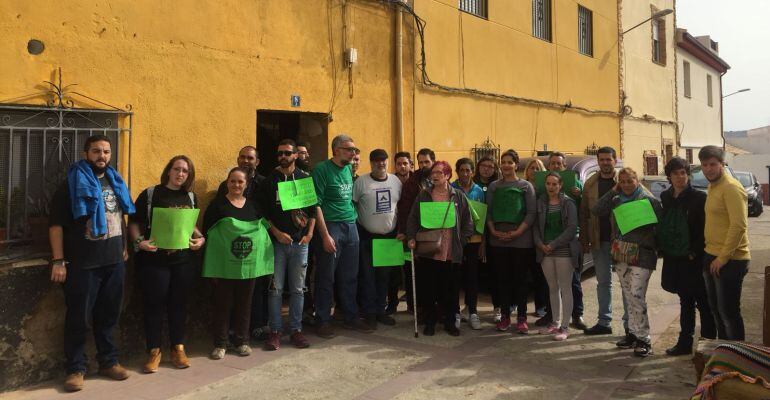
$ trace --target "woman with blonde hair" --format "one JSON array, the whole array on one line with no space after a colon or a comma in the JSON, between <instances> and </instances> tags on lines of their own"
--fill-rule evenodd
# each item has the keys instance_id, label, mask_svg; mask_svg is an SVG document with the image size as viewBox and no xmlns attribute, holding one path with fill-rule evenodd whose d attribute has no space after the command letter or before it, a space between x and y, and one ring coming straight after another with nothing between
<instances>
[{"instance_id":1,"label":"woman with blonde hair","mask_svg":"<svg viewBox=\"0 0 770 400\"><path fill-rule=\"evenodd\" d=\"M546 171L546 168L543 162L539 158L534 158L527 163L524 171L524 175L525 179L534 185L535 183L536 172L542 171Z\"/></svg>"}]
</instances>

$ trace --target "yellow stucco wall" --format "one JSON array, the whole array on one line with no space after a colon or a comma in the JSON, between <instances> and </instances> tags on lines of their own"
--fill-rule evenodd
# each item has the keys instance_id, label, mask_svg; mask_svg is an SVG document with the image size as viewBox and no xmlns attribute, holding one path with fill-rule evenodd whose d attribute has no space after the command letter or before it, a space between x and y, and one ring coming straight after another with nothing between
<instances>
[{"instance_id":1,"label":"yellow stucco wall","mask_svg":"<svg viewBox=\"0 0 770 400\"><path fill-rule=\"evenodd\" d=\"M666 63L662 65L652 61L652 23L648 22L623 35L622 63L623 87L626 97L625 104L633 109L630 117L623 120L623 149L622 154L624 165L632 167L642 175L643 171L644 154L654 152L658 157L658 170L662 175L664 162L664 145L669 142L674 144L673 154L677 154L676 141L676 80L675 23L674 14L665 15L665 33ZM622 28L626 30L652 16L652 6L659 10L674 9L675 0L653 0L647 1L621 0ZM653 117L644 120L645 116Z\"/></svg>"},{"instance_id":2,"label":"yellow stucco wall","mask_svg":"<svg viewBox=\"0 0 770 400\"><path fill-rule=\"evenodd\" d=\"M0 1L0 102L42 89L42 81L52 79L53 71L61 65L65 83L77 83L78 90L109 104L133 106L132 190L135 196L142 188L155 183L166 161L175 154L189 154L197 165L197 193L214 190L234 162L239 148L256 142L257 109L328 113L334 88L338 91L328 138L340 132L350 133L365 153L378 146L395 152L394 41L395 12L373 1L347 1L347 37L343 39L342 0L287 0L195 2L194 6L168 1L97 0L88 2L73 0L46 0L34 1ZM353 98L349 94L349 78L343 63L343 42L358 49L358 62L352 72ZM405 51L405 114L412 114L411 51ZM44 41L46 50L36 57L27 53L27 40L34 38ZM289 107L291 94L301 94L301 108ZM411 143L412 118L405 118L406 138ZM410 25L406 25L405 38L406 48L411 50ZM42 97L24 101L29 104L43 104ZM337 74L330 64L333 55ZM361 169L369 170L366 160ZM97 106L86 103L78 106Z\"/></svg>"},{"instance_id":3,"label":"yellow stucco wall","mask_svg":"<svg viewBox=\"0 0 770 400\"><path fill-rule=\"evenodd\" d=\"M491 1L487 20L459 11L455 0L415 0L415 11L427 22L425 47L428 73L432 81L447 86L470 89L563 104L569 102L576 106L612 112L618 111L617 4L605 1L585 1L580 3L593 11L594 57L589 57L578 53L577 2L570 0L554 0L552 8L552 43L532 36L532 16L531 1ZM579 153L594 142L600 145L619 146L619 121L615 115L592 115L511 101L434 90L420 85L418 75L415 93L415 148L430 147L437 151L438 157L450 160L469 155L471 148L488 137L505 149L514 148L525 157L547 145L548 149Z\"/></svg>"}]
</instances>

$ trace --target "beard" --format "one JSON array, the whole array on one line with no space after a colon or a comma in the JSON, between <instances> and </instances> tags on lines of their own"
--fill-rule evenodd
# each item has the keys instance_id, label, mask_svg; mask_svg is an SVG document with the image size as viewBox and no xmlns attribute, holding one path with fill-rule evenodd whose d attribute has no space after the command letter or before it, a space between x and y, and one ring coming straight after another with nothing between
<instances>
[{"instance_id":1,"label":"beard","mask_svg":"<svg viewBox=\"0 0 770 400\"><path fill-rule=\"evenodd\" d=\"M95 164L95 162L91 162L90 159L88 162L94 174L99 175L103 174L109 166L109 164L105 162L106 166L104 167L100 167Z\"/></svg>"},{"instance_id":2,"label":"beard","mask_svg":"<svg viewBox=\"0 0 770 400\"><path fill-rule=\"evenodd\" d=\"M295 162L298 168L299 168L306 171L309 169L310 165L310 164L309 160L299 159L298 157Z\"/></svg>"},{"instance_id":3,"label":"beard","mask_svg":"<svg viewBox=\"0 0 770 400\"><path fill-rule=\"evenodd\" d=\"M287 168L291 166L291 165L295 163L295 161L291 161L289 160L283 159L279 161L279 164L281 168ZM299 160L296 161L297 163Z\"/></svg>"}]
</instances>

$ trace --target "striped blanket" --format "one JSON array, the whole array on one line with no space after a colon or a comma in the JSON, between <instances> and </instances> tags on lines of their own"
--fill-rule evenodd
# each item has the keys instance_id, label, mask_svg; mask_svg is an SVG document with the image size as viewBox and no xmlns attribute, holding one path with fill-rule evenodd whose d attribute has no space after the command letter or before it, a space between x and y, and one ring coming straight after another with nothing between
<instances>
[{"instance_id":1,"label":"striped blanket","mask_svg":"<svg viewBox=\"0 0 770 400\"><path fill-rule=\"evenodd\" d=\"M732 378L737 378L746 383L760 385L770 391L770 348L744 343L724 343L716 347L704 370L703 376L691 399L696 400L710 400L715 399L715 386L719 383Z\"/></svg>"}]
</instances>

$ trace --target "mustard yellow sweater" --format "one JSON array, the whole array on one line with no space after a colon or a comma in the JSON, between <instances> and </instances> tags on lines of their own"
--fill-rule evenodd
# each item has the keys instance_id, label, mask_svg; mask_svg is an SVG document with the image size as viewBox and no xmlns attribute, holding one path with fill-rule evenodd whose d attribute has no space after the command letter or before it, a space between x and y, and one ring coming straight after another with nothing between
<instances>
[{"instance_id":1,"label":"mustard yellow sweater","mask_svg":"<svg viewBox=\"0 0 770 400\"><path fill-rule=\"evenodd\" d=\"M725 172L718 181L710 183L705 208L705 252L716 257L725 264L730 260L750 260L748 233L747 195L742 185L735 179Z\"/></svg>"}]
</instances>

